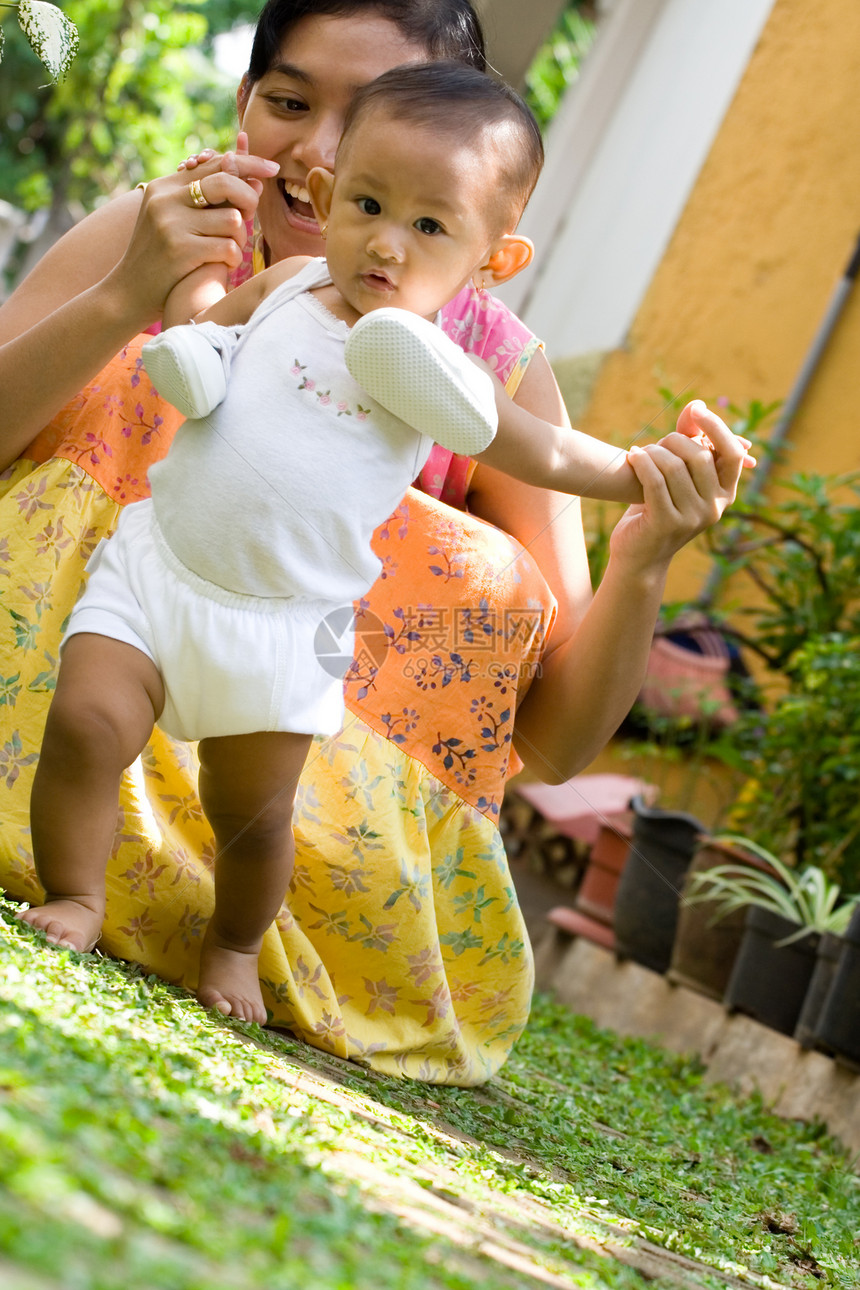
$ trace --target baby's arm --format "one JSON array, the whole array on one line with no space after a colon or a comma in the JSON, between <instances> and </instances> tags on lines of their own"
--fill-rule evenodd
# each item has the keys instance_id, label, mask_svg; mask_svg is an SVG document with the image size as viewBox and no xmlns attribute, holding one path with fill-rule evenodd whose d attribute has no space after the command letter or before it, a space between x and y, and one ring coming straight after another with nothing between
<instances>
[{"instance_id":1,"label":"baby's arm","mask_svg":"<svg viewBox=\"0 0 860 1290\"><path fill-rule=\"evenodd\" d=\"M202 299L204 292L195 293L195 285L192 281L200 272L201 278L198 287L205 287L203 269L191 273L171 292L165 307L163 323L165 328L190 322L200 323L210 321L222 326L234 326L246 323L262 300L280 283L296 274L308 261L309 257L292 257L264 270L226 294L216 298L189 315L187 309L195 299ZM212 274L206 273L206 282L212 287ZM176 296L176 317L171 309ZM190 284L185 293L181 292L186 283Z\"/></svg>"},{"instance_id":2,"label":"baby's arm","mask_svg":"<svg viewBox=\"0 0 860 1290\"><path fill-rule=\"evenodd\" d=\"M162 316L163 328L189 322L199 314L213 306L227 295L231 270L226 263L211 262L201 265L177 283L167 298ZM227 152L220 160L220 169L229 174L237 174L235 156L247 156L249 151L247 133L239 131L235 152ZM262 187L259 180L248 180L249 184L259 193ZM180 169L187 168L184 162Z\"/></svg>"},{"instance_id":3,"label":"baby's arm","mask_svg":"<svg viewBox=\"0 0 860 1290\"><path fill-rule=\"evenodd\" d=\"M626 452L582 433L541 419L514 402L486 363L461 349L430 322L395 307L371 311L355 323L346 342L345 359L348 370L359 384L388 411L453 452L466 454L528 484L558 492L632 504L643 502L643 492ZM676 432L660 442L667 451L683 457L680 440L707 439L708 414L704 404L692 402L679 414ZM745 450L743 466L756 464L746 451L750 442L740 440ZM699 424L701 411L707 426Z\"/></svg>"},{"instance_id":4,"label":"baby's arm","mask_svg":"<svg viewBox=\"0 0 860 1290\"><path fill-rule=\"evenodd\" d=\"M629 462L626 450L614 447L579 431L545 422L514 403L494 377L499 426L493 442L476 458L522 481L553 490L597 499L635 503L643 501L642 488ZM701 401L692 401L679 414L676 430L658 442L674 453L678 435L710 444L704 431L697 421L697 409L707 410ZM743 468L755 467L756 461L749 453L750 441L738 436L744 449ZM473 359L481 367L485 364Z\"/></svg>"},{"instance_id":5,"label":"baby's arm","mask_svg":"<svg viewBox=\"0 0 860 1290\"><path fill-rule=\"evenodd\" d=\"M191 325L186 315L192 296L181 293L178 286L170 295L164 311L162 331L143 345L142 358L146 372L161 396L187 418L200 419L212 412L226 397L231 360L237 334L235 325L247 322L260 299L265 286L259 282L261 274L224 296L195 321L202 325Z\"/></svg>"},{"instance_id":6,"label":"baby's arm","mask_svg":"<svg viewBox=\"0 0 860 1290\"><path fill-rule=\"evenodd\" d=\"M549 424L513 402L486 363L461 349L431 322L398 308L384 307L359 318L350 331L345 350L346 365L353 378L388 411L451 451L468 455L527 483L557 491L631 503L642 500L642 490L624 452L568 428Z\"/></svg>"},{"instance_id":7,"label":"baby's arm","mask_svg":"<svg viewBox=\"0 0 860 1290\"><path fill-rule=\"evenodd\" d=\"M229 271L225 265L205 264L193 271L177 283L167 297L162 316L162 326L166 328L188 323L198 315L226 297Z\"/></svg>"},{"instance_id":8,"label":"baby's arm","mask_svg":"<svg viewBox=\"0 0 860 1290\"><path fill-rule=\"evenodd\" d=\"M476 459L527 483L560 492L601 499L633 503L642 501L642 489L627 459L626 451L596 439L582 432L543 421L515 403L494 377L499 425L492 443Z\"/></svg>"}]
</instances>

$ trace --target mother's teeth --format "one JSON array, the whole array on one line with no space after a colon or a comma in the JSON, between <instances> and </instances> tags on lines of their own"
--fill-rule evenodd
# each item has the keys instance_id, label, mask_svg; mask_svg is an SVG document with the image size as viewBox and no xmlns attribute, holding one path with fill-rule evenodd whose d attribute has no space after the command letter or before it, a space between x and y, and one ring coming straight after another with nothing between
<instances>
[{"instance_id":1,"label":"mother's teeth","mask_svg":"<svg viewBox=\"0 0 860 1290\"><path fill-rule=\"evenodd\" d=\"M285 191L294 199L306 203L310 202L310 196L307 189L297 184L293 184L285 183Z\"/></svg>"}]
</instances>

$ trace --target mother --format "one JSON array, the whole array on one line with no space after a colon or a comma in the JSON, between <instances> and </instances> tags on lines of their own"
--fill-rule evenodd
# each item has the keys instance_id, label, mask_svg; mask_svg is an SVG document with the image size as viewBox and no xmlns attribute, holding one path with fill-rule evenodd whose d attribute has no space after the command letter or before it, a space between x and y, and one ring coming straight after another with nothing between
<instances>
[{"instance_id":1,"label":"mother","mask_svg":"<svg viewBox=\"0 0 860 1290\"><path fill-rule=\"evenodd\" d=\"M296 801L296 865L292 892L264 945L260 970L271 1021L336 1054L362 1060L381 1070L439 1082L477 1084L497 1070L526 1021L531 987L530 954L496 825L506 775L518 753L542 779L562 780L588 763L615 729L638 691L669 560L678 547L719 515L734 493L743 452L714 417L715 457L690 440L636 456L646 504L629 510L614 532L610 565L592 603L578 507L436 450L419 483L376 537L384 575L358 611L361 647L348 678L345 730L313 748ZM451 57L483 67L482 33L467 0L268 0L237 100L250 154L196 163L215 208L195 209L183 172L113 201L83 221L46 256L0 312L0 400L4 413L0 485L0 714L0 768L7 790L0 826L0 883L17 899L40 901L29 845L28 798L64 622L81 585L84 561L126 504L146 494L146 467L165 452L179 416L153 392L140 365L140 332L157 321L169 288L203 262L251 272L244 222L257 211L260 235L257 262L323 251L302 184L310 167L331 164L353 88L402 62ZM157 734L145 758L124 780L102 946L192 988L198 941L212 908L212 840L197 803L193 750ZM486 358L524 406L553 421L565 415L548 363L527 330L493 299L468 288L446 310L445 328L464 347Z\"/></svg>"}]
</instances>

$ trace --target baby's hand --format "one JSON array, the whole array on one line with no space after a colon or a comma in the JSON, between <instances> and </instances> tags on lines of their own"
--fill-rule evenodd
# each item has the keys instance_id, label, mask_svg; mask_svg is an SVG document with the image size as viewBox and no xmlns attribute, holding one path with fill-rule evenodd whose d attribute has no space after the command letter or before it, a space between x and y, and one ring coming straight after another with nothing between
<instances>
[{"instance_id":1,"label":"baby's hand","mask_svg":"<svg viewBox=\"0 0 860 1290\"><path fill-rule=\"evenodd\" d=\"M621 556L639 570L654 566L664 571L674 554L693 537L718 520L735 498L742 467L755 464L748 451L749 441L733 434L726 423L697 399L682 410L676 430L657 443L630 449L627 458L643 489L644 504L630 507L614 530L611 541L612 556Z\"/></svg>"},{"instance_id":2,"label":"baby's hand","mask_svg":"<svg viewBox=\"0 0 860 1290\"><path fill-rule=\"evenodd\" d=\"M215 149L208 147L203 149L198 153L190 155L178 164L177 171L193 170L199 165L211 159L216 156Z\"/></svg>"},{"instance_id":3,"label":"baby's hand","mask_svg":"<svg viewBox=\"0 0 860 1290\"><path fill-rule=\"evenodd\" d=\"M213 148L206 148L197 154L192 154L177 166L177 171L191 171L207 162L214 160L222 173L239 176L259 195L262 191L262 182L259 178L243 176L236 158L249 156L249 145L247 133L239 130L235 150L219 155ZM265 160L265 164L277 174L276 163Z\"/></svg>"},{"instance_id":4,"label":"baby's hand","mask_svg":"<svg viewBox=\"0 0 860 1290\"><path fill-rule=\"evenodd\" d=\"M728 434L732 433L722 420L714 413L710 411L702 400L693 400L684 407L678 417L676 430L659 441L662 445L672 450L673 434L682 434L708 448L716 455L718 451L708 433L716 421ZM753 468L757 464L755 458L748 453L752 442L741 435L732 435L733 439L744 448L744 454L741 464L742 468Z\"/></svg>"}]
</instances>

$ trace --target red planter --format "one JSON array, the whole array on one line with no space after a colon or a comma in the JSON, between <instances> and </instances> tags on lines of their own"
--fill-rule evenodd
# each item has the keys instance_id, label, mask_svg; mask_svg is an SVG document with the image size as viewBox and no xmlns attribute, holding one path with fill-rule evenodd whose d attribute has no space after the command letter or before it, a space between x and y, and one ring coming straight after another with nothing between
<instances>
[{"instance_id":1,"label":"red planter","mask_svg":"<svg viewBox=\"0 0 860 1290\"><path fill-rule=\"evenodd\" d=\"M584 774L559 785L529 784L518 785L515 791L542 816L545 827L557 830L558 842L588 848L582 864L582 875L577 885L574 907L560 906L548 912L547 919L570 935L582 936L609 949L614 949L613 912L618 882L629 852L632 816L626 808L631 796L648 788L641 780L614 774Z\"/></svg>"},{"instance_id":2,"label":"red planter","mask_svg":"<svg viewBox=\"0 0 860 1290\"><path fill-rule=\"evenodd\" d=\"M570 935L583 937L610 950L615 950L615 938L613 926L613 913L616 894L621 874L629 856L631 836L630 817L626 815L600 825L576 896L574 908L556 907L547 914L548 921Z\"/></svg>"},{"instance_id":3,"label":"red planter","mask_svg":"<svg viewBox=\"0 0 860 1290\"><path fill-rule=\"evenodd\" d=\"M609 950L615 951L615 938L613 926L613 914L616 895L622 872L629 856L632 831L629 813L600 825L595 841L592 845L582 879L576 894L574 908L560 906L549 911L547 920L570 935L583 937Z\"/></svg>"},{"instance_id":4,"label":"red planter","mask_svg":"<svg viewBox=\"0 0 860 1290\"><path fill-rule=\"evenodd\" d=\"M617 890L620 878L630 853L631 831L629 815L600 826L597 838L592 847L587 865L575 901L575 910L611 928Z\"/></svg>"},{"instance_id":5,"label":"red planter","mask_svg":"<svg viewBox=\"0 0 860 1290\"><path fill-rule=\"evenodd\" d=\"M614 933L612 927L587 916L572 908L560 906L550 910L546 916L549 922L570 936L582 937L611 951L615 949Z\"/></svg>"}]
</instances>

